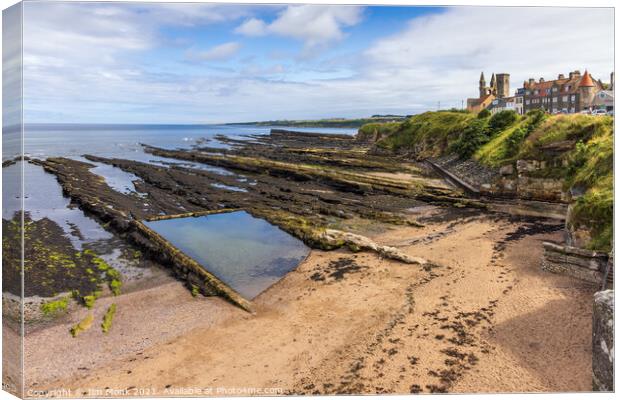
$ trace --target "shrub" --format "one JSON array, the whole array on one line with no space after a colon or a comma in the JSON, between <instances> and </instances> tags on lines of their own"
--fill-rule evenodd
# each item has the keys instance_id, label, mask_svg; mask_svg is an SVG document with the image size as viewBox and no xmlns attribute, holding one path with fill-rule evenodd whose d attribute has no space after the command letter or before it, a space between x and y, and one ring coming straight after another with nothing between
<instances>
[{"instance_id":1,"label":"shrub","mask_svg":"<svg viewBox=\"0 0 620 400\"><path fill-rule=\"evenodd\" d=\"M488 120L479 118L478 119L472 120L463 131L459 137L451 146L451 150L456 153L462 158L470 158L476 151L479 148L490 140L488 125Z\"/></svg>"},{"instance_id":2,"label":"shrub","mask_svg":"<svg viewBox=\"0 0 620 400\"><path fill-rule=\"evenodd\" d=\"M547 114L541 109L537 109L533 110L530 110L526 115L529 119L527 131L528 134L532 132L535 129L544 121L547 116Z\"/></svg>"},{"instance_id":3,"label":"shrub","mask_svg":"<svg viewBox=\"0 0 620 400\"><path fill-rule=\"evenodd\" d=\"M504 110L494 114L489 121L489 128L492 134L497 133L505 129L515 123L519 118L518 114L514 111L510 110Z\"/></svg>"},{"instance_id":4,"label":"shrub","mask_svg":"<svg viewBox=\"0 0 620 400\"><path fill-rule=\"evenodd\" d=\"M527 128L519 127L512 132L505 140L505 150L504 157L509 157L507 158L513 157L518 154L521 145L526 138L528 134Z\"/></svg>"},{"instance_id":5,"label":"shrub","mask_svg":"<svg viewBox=\"0 0 620 400\"><path fill-rule=\"evenodd\" d=\"M613 185L611 177L606 184L600 185L587 191L584 196L578 198L574 205L573 218L570 225L588 227L591 235L591 240L587 247L595 250L610 251L613 237Z\"/></svg>"},{"instance_id":6,"label":"shrub","mask_svg":"<svg viewBox=\"0 0 620 400\"><path fill-rule=\"evenodd\" d=\"M484 118L488 118L491 114L489 110L485 109L478 113L477 118L484 119Z\"/></svg>"}]
</instances>

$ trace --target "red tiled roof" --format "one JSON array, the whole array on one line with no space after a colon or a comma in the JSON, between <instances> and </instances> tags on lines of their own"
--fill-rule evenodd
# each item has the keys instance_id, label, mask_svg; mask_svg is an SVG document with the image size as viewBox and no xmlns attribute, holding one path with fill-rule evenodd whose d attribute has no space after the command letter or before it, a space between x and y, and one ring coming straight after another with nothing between
<instances>
[{"instance_id":1,"label":"red tiled roof","mask_svg":"<svg viewBox=\"0 0 620 400\"><path fill-rule=\"evenodd\" d=\"M566 78L532 83L524 82L524 87L529 90L540 90L539 94L533 96L546 96L550 94L550 89L555 86L560 87L559 93L568 94L577 92L579 87L592 87L599 86L597 82L594 81L589 73L585 71L584 75L579 75L572 78ZM570 86L570 89L565 91L563 87Z\"/></svg>"},{"instance_id":2,"label":"red tiled roof","mask_svg":"<svg viewBox=\"0 0 620 400\"><path fill-rule=\"evenodd\" d=\"M546 96L553 86L560 86L560 93L573 93L577 90L579 81L582 77L575 77L572 79L568 78L539 82L529 85L525 85L526 89L532 90L539 90L541 93L537 96ZM568 91L564 91L564 88L567 84L571 87Z\"/></svg>"},{"instance_id":3,"label":"red tiled roof","mask_svg":"<svg viewBox=\"0 0 620 400\"><path fill-rule=\"evenodd\" d=\"M579 83L578 87L594 87L595 85L590 75L586 70L583 76L583 77Z\"/></svg>"}]
</instances>

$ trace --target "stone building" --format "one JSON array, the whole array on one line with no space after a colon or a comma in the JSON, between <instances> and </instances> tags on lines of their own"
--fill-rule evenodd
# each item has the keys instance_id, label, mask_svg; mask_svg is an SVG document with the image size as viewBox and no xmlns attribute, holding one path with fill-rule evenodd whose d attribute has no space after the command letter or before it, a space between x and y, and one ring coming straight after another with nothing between
<instances>
[{"instance_id":1,"label":"stone building","mask_svg":"<svg viewBox=\"0 0 620 400\"><path fill-rule=\"evenodd\" d=\"M577 69L576 71L570 72L568 78L563 74L559 74L557 79L545 81L542 77L537 81L530 79L523 83L523 112L526 113L531 110L536 109L542 109L550 113L576 113L590 109L597 93L603 89L602 83L593 79L587 71L582 75Z\"/></svg>"},{"instance_id":2,"label":"stone building","mask_svg":"<svg viewBox=\"0 0 620 400\"><path fill-rule=\"evenodd\" d=\"M478 112L491 106L494 100L498 99L502 99L510 96L510 75L506 73L498 73L497 75L493 72L489 86L486 85L486 80L483 72L481 72L479 83L479 98L467 98L467 109L472 112Z\"/></svg>"}]
</instances>

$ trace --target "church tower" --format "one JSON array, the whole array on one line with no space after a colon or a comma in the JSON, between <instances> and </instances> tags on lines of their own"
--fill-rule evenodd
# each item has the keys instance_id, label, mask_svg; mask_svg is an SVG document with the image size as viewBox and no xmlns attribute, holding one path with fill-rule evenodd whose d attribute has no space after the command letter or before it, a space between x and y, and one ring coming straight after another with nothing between
<instances>
[{"instance_id":1,"label":"church tower","mask_svg":"<svg viewBox=\"0 0 620 400\"><path fill-rule=\"evenodd\" d=\"M481 73L479 83L479 97L481 98L485 96L486 94L486 82L483 71Z\"/></svg>"},{"instance_id":2,"label":"church tower","mask_svg":"<svg viewBox=\"0 0 620 400\"><path fill-rule=\"evenodd\" d=\"M496 97L501 98L510 97L510 75L507 73L498 73L496 79L497 79L496 84Z\"/></svg>"},{"instance_id":3,"label":"church tower","mask_svg":"<svg viewBox=\"0 0 620 400\"><path fill-rule=\"evenodd\" d=\"M497 93L496 78L495 73L493 73L491 78L490 85L490 94L496 95Z\"/></svg>"}]
</instances>

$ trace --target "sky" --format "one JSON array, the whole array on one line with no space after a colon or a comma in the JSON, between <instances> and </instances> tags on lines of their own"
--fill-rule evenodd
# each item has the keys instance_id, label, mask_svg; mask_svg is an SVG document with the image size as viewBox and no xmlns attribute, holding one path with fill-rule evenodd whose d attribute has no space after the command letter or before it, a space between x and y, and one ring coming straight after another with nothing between
<instances>
[{"instance_id":1,"label":"sky","mask_svg":"<svg viewBox=\"0 0 620 400\"><path fill-rule=\"evenodd\" d=\"M310 119L340 117L362 117L377 114L414 114L438 108L460 107L467 97L477 97L480 72L484 71L488 80L493 72L511 73L511 92L530 77L551 79L579 68L606 82L613 67L613 10L609 8L428 7L406 6L251 5L182 3L105 3L25 2L23 12L24 122L127 123L212 123L286 119Z\"/></svg>"}]
</instances>

